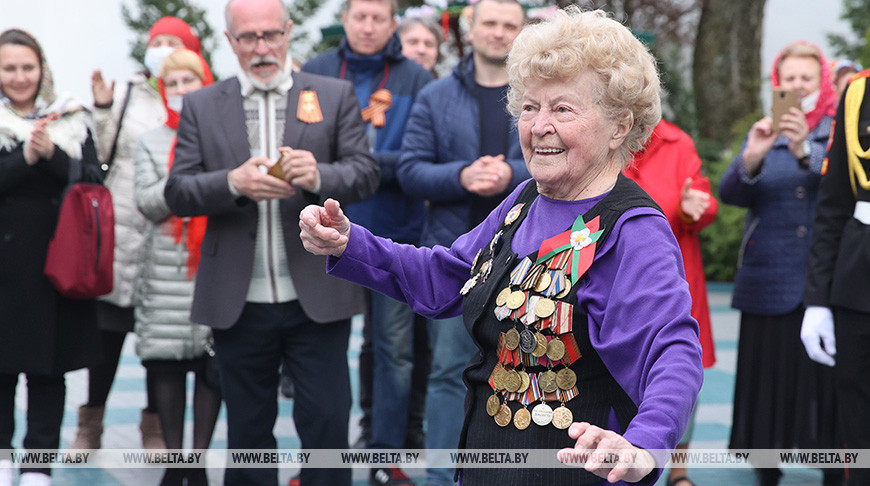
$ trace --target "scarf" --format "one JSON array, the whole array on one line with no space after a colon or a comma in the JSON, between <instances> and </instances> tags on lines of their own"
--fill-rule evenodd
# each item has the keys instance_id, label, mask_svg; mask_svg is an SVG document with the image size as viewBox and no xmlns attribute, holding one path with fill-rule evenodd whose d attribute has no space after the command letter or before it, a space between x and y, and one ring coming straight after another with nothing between
<instances>
[{"instance_id":1,"label":"scarf","mask_svg":"<svg viewBox=\"0 0 870 486\"><path fill-rule=\"evenodd\" d=\"M180 244L183 238L188 253L187 266L187 278L192 280L197 271L201 255L201 246L207 226L207 216L199 216L181 218L172 214L167 221L164 227L169 235L173 237L176 244ZM159 91L167 113L166 127L177 130L181 115L168 107L164 83L162 77L158 82ZM204 87L213 83L213 76L205 60L199 56L205 79L201 79ZM174 161L174 154L177 138L173 138L170 147L167 165L167 175L171 169Z\"/></svg>"},{"instance_id":2,"label":"scarf","mask_svg":"<svg viewBox=\"0 0 870 486\"><path fill-rule=\"evenodd\" d=\"M823 117L828 116L832 117L836 115L836 107L837 101L834 87L831 81L830 64L825 57L819 47L809 42L803 41L798 41L802 44L808 45L816 50L819 57L821 69L821 74L818 99L815 104L815 108L805 114L810 133L816 128ZM771 85L778 88L780 84L778 77L777 68L782 52L780 51L774 60L771 72Z\"/></svg>"}]
</instances>

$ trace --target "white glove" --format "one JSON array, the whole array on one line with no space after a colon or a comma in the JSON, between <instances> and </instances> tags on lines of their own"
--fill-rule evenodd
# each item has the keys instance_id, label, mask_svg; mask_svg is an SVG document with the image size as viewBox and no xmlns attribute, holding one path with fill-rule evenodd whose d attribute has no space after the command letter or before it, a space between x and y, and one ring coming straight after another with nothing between
<instances>
[{"instance_id":1,"label":"white glove","mask_svg":"<svg viewBox=\"0 0 870 486\"><path fill-rule=\"evenodd\" d=\"M833 315L829 307L811 306L806 309L803 319L800 336L809 357L816 362L833 367L835 363L836 348Z\"/></svg>"}]
</instances>

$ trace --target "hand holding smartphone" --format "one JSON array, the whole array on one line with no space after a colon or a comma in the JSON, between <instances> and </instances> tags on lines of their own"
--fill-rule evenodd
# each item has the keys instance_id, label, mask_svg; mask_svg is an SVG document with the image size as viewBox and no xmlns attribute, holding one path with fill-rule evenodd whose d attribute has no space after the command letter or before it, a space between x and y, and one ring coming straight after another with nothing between
<instances>
[{"instance_id":1,"label":"hand holding smartphone","mask_svg":"<svg viewBox=\"0 0 870 486\"><path fill-rule=\"evenodd\" d=\"M789 90L777 87L773 89L772 111L773 130L779 133L780 129L779 124L783 115L789 113L791 107L800 109L800 103L797 91Z\"/></svg>"}]
</instances>

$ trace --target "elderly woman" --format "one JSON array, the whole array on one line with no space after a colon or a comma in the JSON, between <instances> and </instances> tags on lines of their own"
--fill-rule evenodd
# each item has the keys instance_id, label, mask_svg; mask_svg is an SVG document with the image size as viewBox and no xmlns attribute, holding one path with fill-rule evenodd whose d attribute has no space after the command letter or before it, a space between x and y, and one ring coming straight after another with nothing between
<instances>
[{"instance_id":1,"label":"elderly woman","mask_svg":"<svg viewBox=\"0 0 870 486\"><path fill-rule=\"evenodd\" d=\"M584 13L573 7L558 13L553 21L526 28L517 39L509 56L509 108L518 119L521 146L532 180L520 185L479 225L449 247L417 248L380 239L346 219L336 201L304 209L300 223L304 245L312 252L330 255L328 271L408 303L418 312L438 319L462 314L479 351L463 373L469 388L460 449L551 449L565 463L591 451L618 451L620 464L589 460L584 468L468 469L461 471L463 485L498 484L597 484L600 480L654 483L683 431L703 379L697 322L689 316L691 303L677 244L665 217L648 195L620 173L660 119L659 83L652 56L628 30L599 11Z\"/></svg>"},{"instance_id":2,"label":"elderly woman","mask_svg":"<svg viewBox=\"0 0 870 486\"><path fill-rule=\"evenodd\" d=\"M720 181L720 196L723 202L747 208L744 234L738 260L732 306L741 312L730 448L737 449L839 448L843 444L838 438L832 373L829 368L812 362L804 352L800 339L806 270L817 194L836 101L827 61L818 46L798 40L782 49L772 65L771 86L797 91L802 109L793 108L781 117L779 131L774 130L773 120L766 116L752 125L742 149ZM760 468L756 471L760 485L778 485L781 474L777 468ZM842 478L843 470L824 468L825 484L837 484Z\"/></svg>"},{"instance_id":3,"label":"elderly woman","mask_svg":"<svg viewBox=\"0 0 870 486\"><path fill-rule=\"evenodd\" d=\"M57 224L61 196L68 183L71 161L79 158L84 181L95 182L102 180L102 174L88 127L88 113L68 97L55 97L52 79L41 47L31 35L17 28L0 33L0 486L12 486L13 468L9 457L15 426L15 393L20 374L25 373L27 388L27 429L22 443L26 449L56 450L59 446L65 395L64 373L93 364L100 347L93 300L70 300L59 293L43 273L48 246ZM51 484L49 464L34 464L21 467L20 485L38 486Z\"/></svg>"}]
</instances>

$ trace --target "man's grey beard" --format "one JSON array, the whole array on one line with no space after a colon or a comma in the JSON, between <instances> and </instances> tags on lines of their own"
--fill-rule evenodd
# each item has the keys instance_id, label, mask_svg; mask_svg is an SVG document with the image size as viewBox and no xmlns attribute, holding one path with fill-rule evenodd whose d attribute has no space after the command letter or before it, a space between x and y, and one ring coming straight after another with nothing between
<instances>
[{"instance_id":1,"label":"man's grey beard","mask_svg":"<svg viewBox=\"0 0 870 486\"><path fill-rule=\"evenodd\" d=\"M271 56L262 56L254 58L250 61L249 66L250 71L248 77L252 86L256 89L264 91L269 91L279 86L289 78L289 71L286 64L282 69L277 59ZM268 82L264 82L257 78L253 74L253 66L265 62L271 62L279 66L279 72Z\"/></svg>"}]
</instances>

